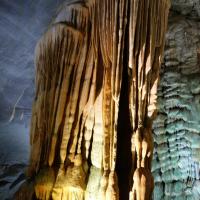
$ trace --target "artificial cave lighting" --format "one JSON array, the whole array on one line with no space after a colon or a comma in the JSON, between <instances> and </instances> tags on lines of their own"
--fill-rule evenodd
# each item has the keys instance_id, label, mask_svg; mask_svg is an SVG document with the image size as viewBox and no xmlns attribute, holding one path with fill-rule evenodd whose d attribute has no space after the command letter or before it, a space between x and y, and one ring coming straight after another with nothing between
<instances>
[{"instance_id":1,"label":"artificial cave lighting","mask_svg":"<svg viewBox=\"0 0 200 200\"><path fill-rule=\"evenodd\" d=\"M31 131L31 149L30 164L27 171L27 180L16 194L16 199L30 199L81 200L85 199L90 200L104 199L109 200L127 199L136 200L150 200L152 196L154 187L154 181L151 171L151 165L153 154L153 144L152 123L156 116L156 109L158 80L164 47L170 1L166 0L86 0L84 1L70 1L64 4L46 32L37 44L35 61L36 65L36 92L32 110ZM124 141L129 140L125 153L129 154L129 162L128 171L119 168L122 161L120 156L123 143L123 133L118 124L122 124L120 115L126 116L125 124L130 125L129 133L124 133ZM126 102L127 111L122 110L124 102ZM122 176L126 177L122 185Z\"/></svg>"}]
</instances>

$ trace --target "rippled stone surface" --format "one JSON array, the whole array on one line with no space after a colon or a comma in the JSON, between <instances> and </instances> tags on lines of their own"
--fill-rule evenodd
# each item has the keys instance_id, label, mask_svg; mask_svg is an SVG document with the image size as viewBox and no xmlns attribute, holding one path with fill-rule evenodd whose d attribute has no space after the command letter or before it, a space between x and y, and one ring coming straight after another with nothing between
<instances>
[{"instance_id":1,"label":"rippled stone surface","mask_svg":"<svg viewBox=\"0 0 200 200\"><path fill-rule=\"evenodd\" d=\"M166 36L166 46L165 50L164 63L161 70L161 77L158 95L158 115L156 120L154 123L154 138L155 142L154 159L152 169L154 175L155 181L154 200L163 199L178 199L182 200L187 199L191 199L198 200L200 197L200 183L199 179L200 165L200 98L200 34L200 23L182 16L181 17L171 16L169 23L168 32Z\"/></svg>"}]
</instances>

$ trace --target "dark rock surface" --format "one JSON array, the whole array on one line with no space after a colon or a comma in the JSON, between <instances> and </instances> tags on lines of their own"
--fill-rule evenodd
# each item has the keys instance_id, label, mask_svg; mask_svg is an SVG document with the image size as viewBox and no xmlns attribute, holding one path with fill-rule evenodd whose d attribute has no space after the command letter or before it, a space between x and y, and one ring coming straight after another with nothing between
<instances>
[{"instance_id":1,"label":"dark rock surface","mask_svg":"<svg viewBox=\"0 0 200 200\"><path fill-rule=\"evenodd\" d=\"M55 14L56 10L63 0L38 0L34 1L30 0L0 0L0 45L1 43L0 52L0 70L1 74L0 83L0 120L9 120L15 105L16 110L27 113L29 111L30 112L34 90L34 51L36 43L49 24L52 18Z\"/></svg>"},{"instance_id":2,"label":"dark rock surface","mask_svg":"<svg viewBox=\"0 0 200 200\"><path fill-rule=\"evenodd\" d=\"M34 52L35 46L41 35L45 31L63 0L0 0L0 81L0 200L12 199L14 193L23 181L24 177L24 167L28 164L29 148L29 123L31 112L32 101L34 94L34 75L35 71L34 66Z\"/></svg>"},{"instance_id":3,"label":"dark rock surface","mask_svg":"<svg viewBox=\"0 0 200 200\"><path fill-rule=\"evenodd\" d=\"M172 4L171 9L171 11L173 11L177 13L177 15L184 15L188 17L188 18L199 19L200 17L200 1L198 0L171 0Z\"/></svg>"}]
</instances>

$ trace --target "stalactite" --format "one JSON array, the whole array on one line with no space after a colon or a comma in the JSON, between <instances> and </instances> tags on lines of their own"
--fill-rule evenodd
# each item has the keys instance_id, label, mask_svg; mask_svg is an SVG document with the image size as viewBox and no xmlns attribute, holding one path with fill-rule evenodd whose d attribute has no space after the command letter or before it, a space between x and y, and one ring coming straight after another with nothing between
<instances>
[{"instance_id":1,"label":"stalactite","mask_svg":"<svg viewBox=\"0 0 200 200\"><path fill-rule=\"evenodd\" d=\"M87 0L83 1L71 1L63 5L48 31L44 35L39 42L36 49L36 96L33 106L31 132L31 150L30 165L27 175L35 179L34 190L37 199L103 199L107 200L122 199L119 194L118 179L116 171L117 149L118 137L117 133L119 105L121 90L123 68L127 68L129 72L129 107L132 129L132 143L133 165L132 169L133 183L130 193L130 199L145 200L151 199L153 188L153 178L151 174L151 163L153 151L152 128L152 121L155 115L159 70L164 44L164 35L166 30L169 6L169 0ZM95 173L98 177L93 189L92 183ZM124 57L129 58L126 62Z\"/></svg>"}]
</instances>

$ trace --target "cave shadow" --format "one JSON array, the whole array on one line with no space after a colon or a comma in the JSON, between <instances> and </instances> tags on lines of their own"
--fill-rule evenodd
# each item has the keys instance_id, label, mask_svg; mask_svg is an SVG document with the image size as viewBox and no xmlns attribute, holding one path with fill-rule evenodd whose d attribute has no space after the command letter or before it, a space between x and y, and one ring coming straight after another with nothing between
<instances>
[{"instance_id":1,"label":"cave shadow","mask_svg":"<svg viewBox=\"0 0 200 200\"><path fill-rule=\"evenodd\" d=\"M119 199L122 200L128 200L129 198L129 194L131 187L132 177L131 173L132 165L131 142L131 135L132 131L130 118L129 107L129 86L128 79L129 81L128 72L128 68L126 64L123 69L123 74L121 90L119 105L118 121L117 134L117 153L116 170L118 178L119 194ZM124 59L126 59L126 55Z\"/></svg>"}]
</instances>

